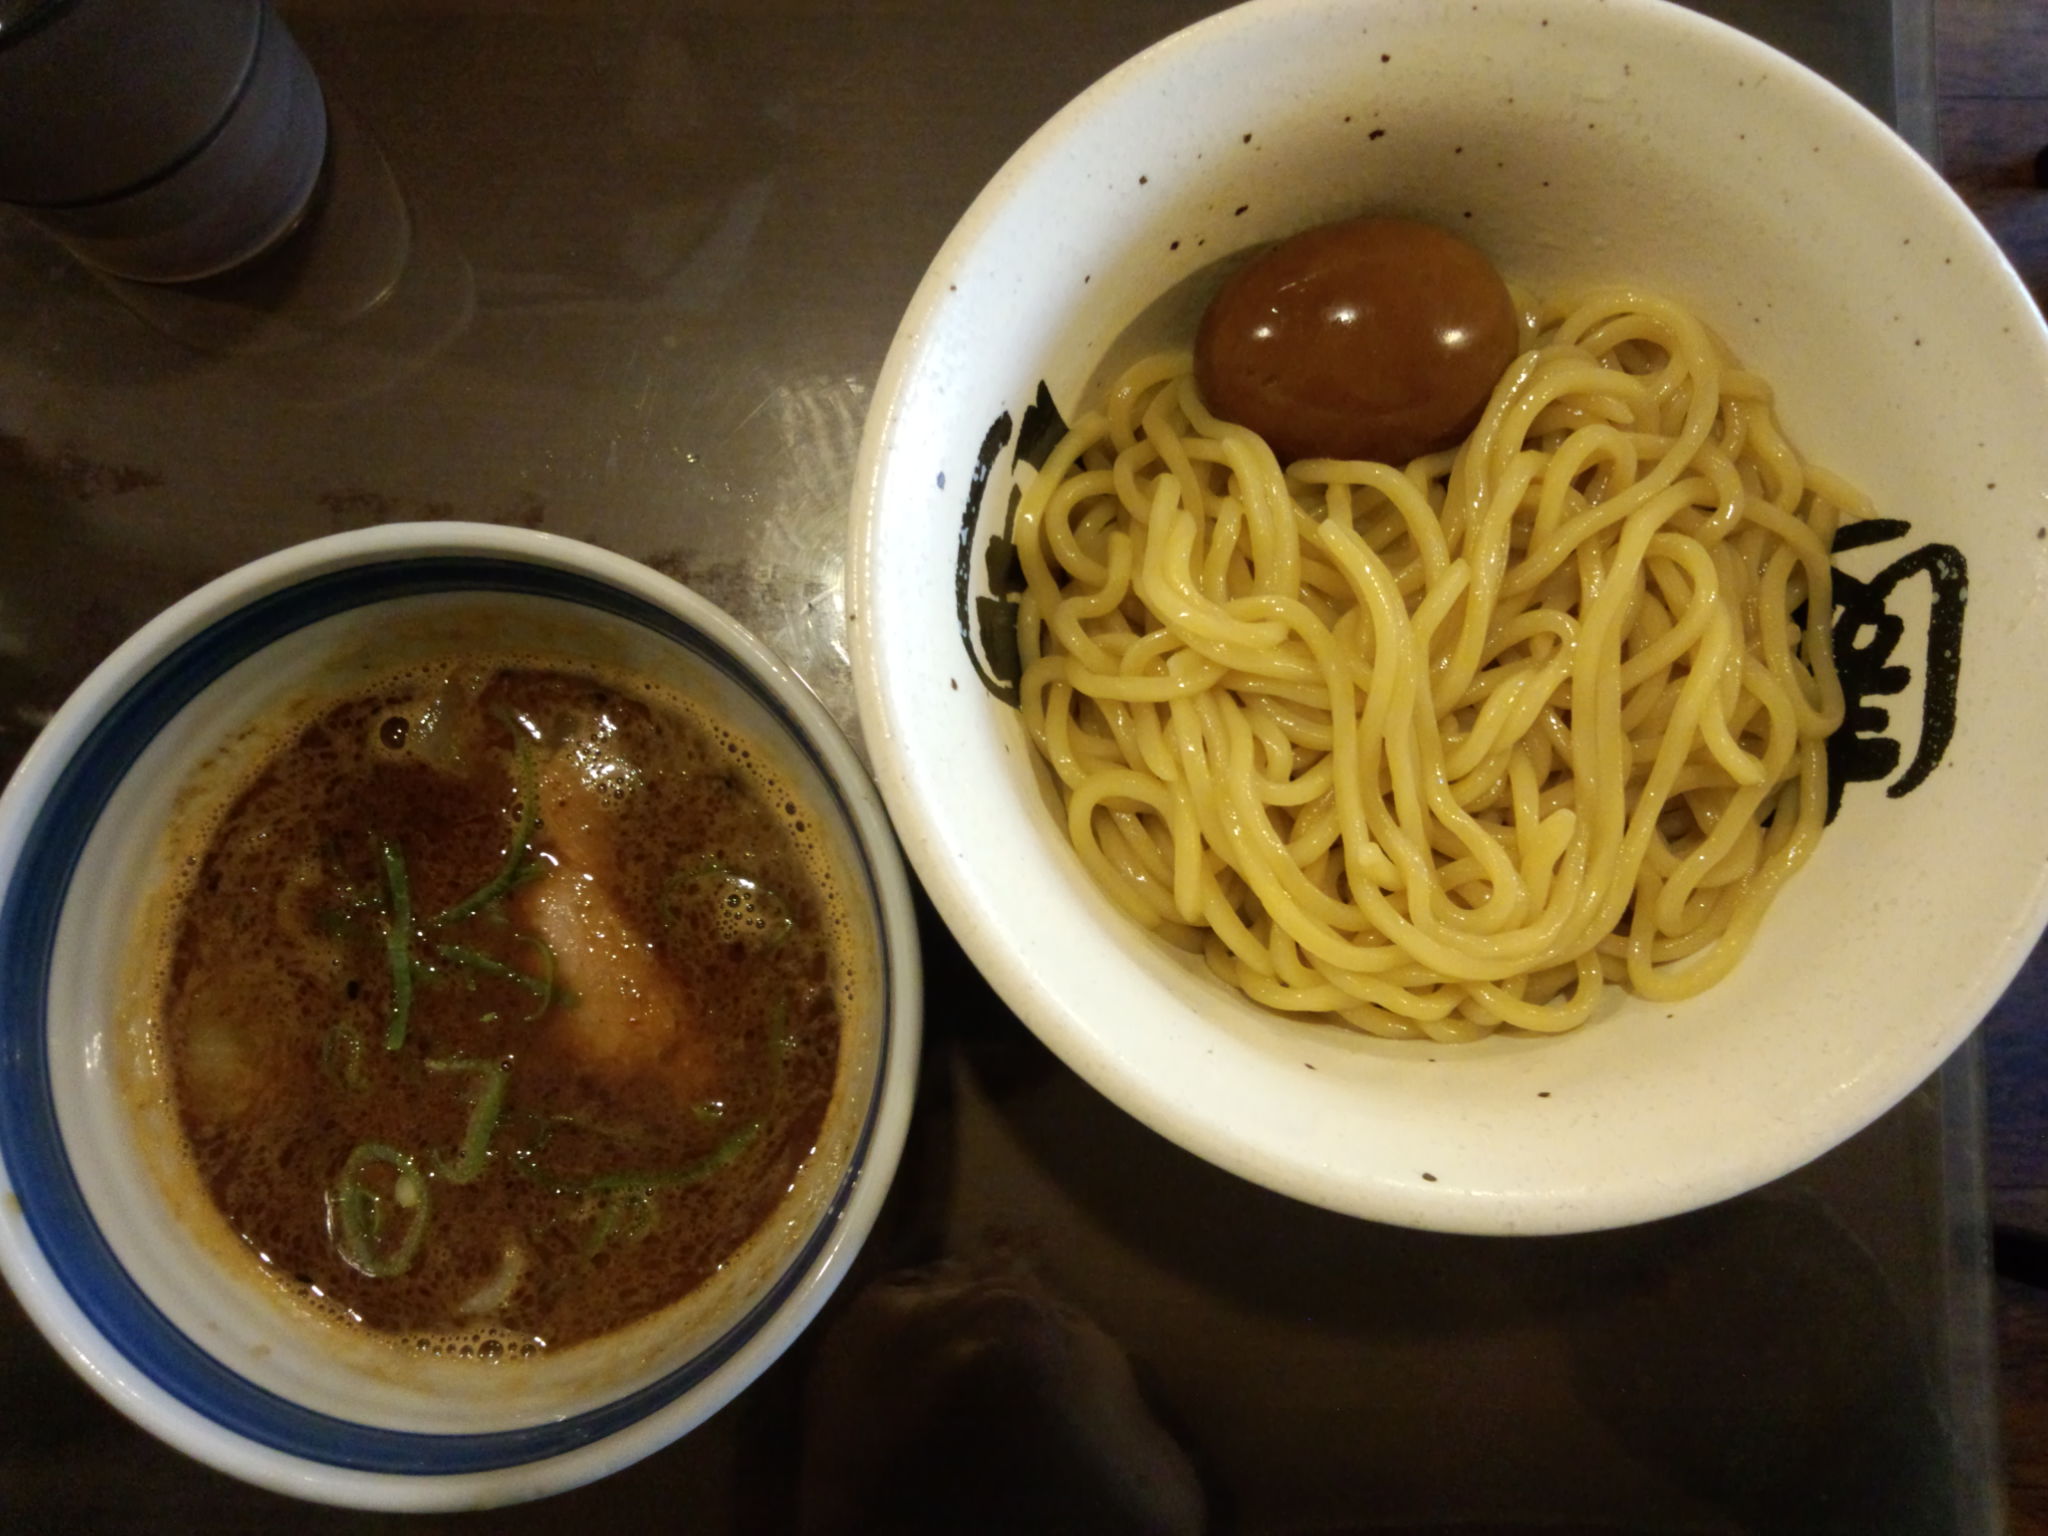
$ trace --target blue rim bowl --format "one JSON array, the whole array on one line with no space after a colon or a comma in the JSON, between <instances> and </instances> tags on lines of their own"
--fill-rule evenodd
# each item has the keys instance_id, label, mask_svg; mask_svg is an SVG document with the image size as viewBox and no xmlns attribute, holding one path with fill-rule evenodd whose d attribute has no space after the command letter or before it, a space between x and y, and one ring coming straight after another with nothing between
<instances>
[{"instance_id":1,"label":"blue rim bowl","mask_svg":"<svg viewBox=\"0 0 2048 1536\"><path fill-rule=\"evenodd\" d=\"M167 611L109 657L50 721L0 800L0 1268L39 1327L96 1389L143 1427L204 1462L259 1485L324 1502L394 1510L450 1509L536 1497L600 1477L676 1439L721 1407L776 1358L829 1297L872 1225L901 1152L913 1090L922 1004L915 926L905 873L880 802L845 737L796 675L713 604L637 563L552 534L453 523L390 526L302 544L219 578ZM250 1365L269 1346L233 1347L234 1324L194 1326L190 1307L140 1254L162 1236L139 1231L131 1202L102 1193L134 1182L98 1169L121 1094L107 986L77 983L79 932L117 932L136 921L135 885L99 877L108 820L159 766L152 753L204 715L211 733L220 695L295 647L298 665L405 607L501 601L626 634L629 645L664 652L752 705L757 727L814 786L820 812L838 825L875 938L878 1007L871 1027L853 1029L838 1089L846 1150L798 1217L768 1270L650 1368L586 1370L567 1394L485 1413L472 1425L446 1407L449 1377L434 1384L433 1430L416 1413L382 1411L377 1390L328 1392L319 1350L284 1374ZM145 812L118 837L133 843L154 824ZM493 1373L488 1395L499 1398L504 1367L469 1365ZM234 1304L244 1320L264 1310L252 1296Z\"/></svg>"}]
</instances>

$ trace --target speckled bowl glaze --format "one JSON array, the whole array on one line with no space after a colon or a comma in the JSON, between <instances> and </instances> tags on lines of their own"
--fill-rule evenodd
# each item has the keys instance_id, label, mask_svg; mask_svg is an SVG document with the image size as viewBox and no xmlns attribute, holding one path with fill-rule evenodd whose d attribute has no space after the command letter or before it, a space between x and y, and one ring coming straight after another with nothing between
<instances>
[{"instance_id":1,"label":"speckled bowl glaze","mask_svg":"<svg viewBox=\"0 0 2048 1536\"><path fill-rule=\"evenodd\" d=\"M0 1273L59 1351L118 1409L181 1450L252 1483L322 1502L395 1510L462 1509L538 1497L599 1477L670 1443L722 1406L782 1354L833 1291L872 1226L898 1160L914 1094L922 988L908 882L874 787L824 708L774 655L705 599L632 561L555 535L450 522L387 526L303 544L219 578L154 620L94 671L41 734L0 800ZM531 1361L491 1363L400 1351L281 1302L200 1191L140 1041L151 1002L136 989L135 938L181 844L165 836L208 792L193 789L273 738L255 722L462 648L503 646L510 635L523 651L655 679L703 703L798 790L845 885L842 894L874 985L845 1017L837 1087L812 1156L765 1227L691 1297L620 1332Z\"/></svg>"},{"instance_id":2,"label":"speckled bowl glaze","mask_svg":"<svg viewBox=\"0 0 2048 1536\"><path fill-rule=\"evenodd\" d=\"M849 604L863 724L884 793L913 863L962 943L1024 1020L1085 1079L1166 1136L1246 1178L1329 1208L1389 1222L1474 1233L1554 1233L1640 1222L1729 1197L1796 1168L1877 1118L1944 1062L1999 994L2042 928L2048 841L2048 691L2035 685L2048 582L2048 338L2022 286L1958 199L1885 125L1805 68L1736 31L1656 1L1259 0L1180 33L1110 73L1031 138L965 214L917 291L880 380L858 469ZM1385 1042L1264 1012L1124 922L1090 884L1049 807L1001 652L1008 604L997 547L1018 481L1103 366L1155 342L1187 344L1218 259L1363 210L1420 216L1469 236L1515 282L1539 293L1596 281L1629 280L1685 299L1776 387L1781 419L1804 453L1873 494L1882 515L1840 541L1838 644L1856 708L1835 747L1843 804L1815 859L1789 884L1735 975L1692 1002L1656 1007L1619 994L1581 1031L1550 1039L1504 1033L1463 1048Z\"/></svg>"}]
</instances>

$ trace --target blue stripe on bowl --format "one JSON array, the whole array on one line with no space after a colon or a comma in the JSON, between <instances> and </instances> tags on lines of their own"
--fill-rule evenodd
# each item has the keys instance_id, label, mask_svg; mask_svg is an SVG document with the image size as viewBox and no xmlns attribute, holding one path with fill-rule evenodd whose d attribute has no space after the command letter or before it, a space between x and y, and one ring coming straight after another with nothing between
<instances>
[{"instance_id":1,"label":"blue stripe on bowl","mask_svg":"<svg viewBox=\"0 0 2048 1536\"><path fill-rule=\"evenodd\" d=\"M378 1428L307 1409L243 1379L193 1344L159 1311L117 1260L84 1200L59 1135L49 1068L46 1009L48 976L58 922L81 852L102 809L143 750L180 710L227 670L283 636L349 609L399 598L458 592L503 592L565 601L623 618L680 644L747 689L817 764L842 819L851 824L851 811L808 734L789 711L711 637L674 613L580 573L510 559L465 556L406 559L361 566L305 581L253 602L184 643L116 702L63 768L26 838L12 887L0 909L0 1148L29 1227L65 1289L108 1341L160 1388L224 1429L277 1451L338 1467L381 1473L440 1475L496 1470L562 1454L597 1442L675 1401L732 1358L788 1299L836 1232L868 1150L880 1104L879 1087L827 1214L769 1291L728 1332L685 1366L625 1397L573 1418L508 1431L436 1436ZM886 1019L896 987L883 944L881 1084L895 1043ZM860 874L872 901L875 882L863 848Z\"/></svg>"}]
</instances>

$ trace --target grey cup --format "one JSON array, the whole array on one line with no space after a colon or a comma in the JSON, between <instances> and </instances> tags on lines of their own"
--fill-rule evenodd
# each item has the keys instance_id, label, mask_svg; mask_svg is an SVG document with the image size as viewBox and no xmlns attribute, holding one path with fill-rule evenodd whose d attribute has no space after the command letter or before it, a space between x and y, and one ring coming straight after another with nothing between
<instances>
[{"instance_id":1,"label":"grey cup","mask_svg":"<svg viewBox=\"0 0 2048 1536\"><path fill-rule=\"evenodd\" d=\"M263 252L295 227L314 191L327 147L327 116L321 89L308 61L266 0L0 0L0 197L45 227L85 263L118 276L156 282L189 281L223 272Z\"/></svg>"}]
</instances>

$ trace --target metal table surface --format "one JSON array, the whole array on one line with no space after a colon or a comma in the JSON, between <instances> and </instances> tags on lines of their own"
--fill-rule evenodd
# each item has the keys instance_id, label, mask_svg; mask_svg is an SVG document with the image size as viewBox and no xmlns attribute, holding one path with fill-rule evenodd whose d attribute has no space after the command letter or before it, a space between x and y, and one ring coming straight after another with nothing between
<instances>
[{"instance_id":1,"label":"metal table surface","mask_svg":"<svg viewBox=\"0 0 2048 1536\"><path fill-rule=\"evenodd\" d=\"M923 266L982 183L1042 119L1109 66L1212 8L1205 0L674 0L284 0L337 112L330 195L285 256L242 278L168 292L98 281L25 224L0 222L0 769L98 659L165 604L232 565L306 537L382 521L463 517L542 527L621 550L693 585L764 636L855 732L842 599L846 496L871 384ZM1059 1066L996 1001L927 913L929 1042L914 1137L884 1221L821 1327L703 1430L625 1473L540 1505L446 1520L516 1531L584 1520L705 1532L858 1529L850 1439L889 1393L837 1398L821 1359L859 1359L862 1286L945 1255L1084 1353L1114 1338L1134 1363L1151 1434L1219 1531L1972 1531L1999 1521L1985 1260L1981 1085L1974 1046L1869 1132L1773 1188L1692 1217L1584 1239L1476 1240L1384 1229L1293 1204L1200 1164L1126 1118ZM106 1408L0 1297L0 1527L376 1529L394 1521L294 1505L187 1462ZM1704 7L1791 50L1930 143L1929 11L1911 0L1716 0ZM970 1529L1021 1528L1034 1508L1066 1529L1115 1529L1116 1434L1099 1435L1027 1490L1003 1484L1024 1462L987 1456ZM920 1462L914 1436L889 1465L896 1494L944 1471ZM1004 1413L1064 1414L1057 1402L988 1404L992 1439L1012 1434Z\"/></svg>"}]
</instances>

